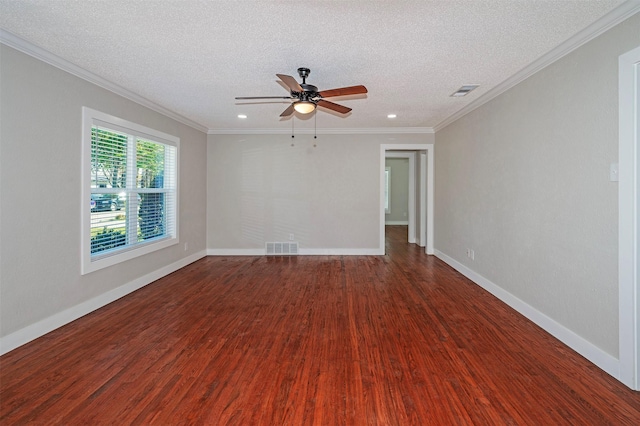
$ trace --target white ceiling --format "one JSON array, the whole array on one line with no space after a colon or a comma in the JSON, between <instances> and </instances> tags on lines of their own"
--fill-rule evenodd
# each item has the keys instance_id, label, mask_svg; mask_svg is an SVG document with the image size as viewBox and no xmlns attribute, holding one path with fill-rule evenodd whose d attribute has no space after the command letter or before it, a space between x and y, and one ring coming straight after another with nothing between
<instances>
[{"instance_id":1,"label":"white ceiling","mask_svg":"<svg viewBox=\"0 0 640 426\"><path fill-rule=\"evenodd\" d=\"M322 90L361 84L368 88L369 95L329 99L354 109L347 117L321 110L317 113L317 129L410 128L433 128L476 99L507 80L623 3L619 0L436 0L379 1L361 0L339 1L138 1L0 0L0 28L77 66L215 132L233 129L291 129L291 119L279 118L288 101L269 103L235 101L235 96L287 96L286 90L279 85L276 73L292 75L298 79L296 68L303 66L312 69L307 82ZM481 85L467 97L450 97L451 93L467 82ZM302 120L297 115L295 128L313 127L313 119ZM387 119L388 113L397 113L397 119ZM247 119L239 119L237 114L247 114Z\"/></svg>"}]
</instances>

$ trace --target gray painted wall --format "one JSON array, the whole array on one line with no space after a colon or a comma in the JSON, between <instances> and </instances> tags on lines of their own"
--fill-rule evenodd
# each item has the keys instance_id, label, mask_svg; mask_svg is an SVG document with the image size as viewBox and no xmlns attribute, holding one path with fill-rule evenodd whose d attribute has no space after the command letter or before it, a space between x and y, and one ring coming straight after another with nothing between
<instances>
[{"instance_id":1,"label":"gray painted wall","mask_svg":"<svg viewBox=\"0 0 640 426\"><path fill-rule=\"evenodd\" d=\"M392 135L319 135L317 141L310 135L297 135L292 148L290 135L209 135L208 149L207 208L207 248L212 249L263 249L266 241L287 241L292 232L301 249L374 249L379 247L380 217L380 144L415 144L434 143L434 134Z\"/></svg>"},{"instance_id":2,"label":"gray painted wall","mask_svg":"<svg viewBox=\"0 0 640 426\"><path fill-rule=\"evenodd\" d=\"M385 161L387 167L391 167L390 204L390 213L385 215L385 222L408 222L409 184L409 159L403 158L387 158Z\"/></svg>"},{"instance_id":3,"label":"gray painted wall","mask_svg":"<svg viewBox=\"0 0 640 426\"><path fill-rule=\"evenodd\" d=\"M437 249L465 265L610 354L618 357L617 184L609 181L609 165L618 161L618 55L640 45L640 14L637 14L488 103L436 133L436 179L435 244ZM475 261L470 261L465 254L466 247L475 249Z\"/></svg>"},{"instance_id":4,"label":"gray painted wall","mask_svg":"<svg viewBox=\"0 0 640 426\"><path fill-rule=\"evenodd\" d=\"M0 246L0 336L4 336L98 296L188 256L205 250L206 171L206 135L36 59L0 44L1 142L0 173L0 227L2 235ZM179 183L180 187L179 224L180 241L190 243L188 251L180 244L84 276L80 275L81 106L87 106L179 137L181 142Z\"/></svg>"}]
</instances>

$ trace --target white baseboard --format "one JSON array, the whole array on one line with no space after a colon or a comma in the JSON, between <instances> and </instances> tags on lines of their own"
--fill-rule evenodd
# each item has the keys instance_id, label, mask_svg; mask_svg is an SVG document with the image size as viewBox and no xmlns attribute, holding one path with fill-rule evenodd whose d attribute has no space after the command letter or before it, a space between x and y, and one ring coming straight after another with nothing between
<instances>
[{"instance_id":1,"label":"white baseboard","mask_svg":"<svg viewBox=\"0 0 640 426\"><path fill-rule=\"evenodd\" d=\"M210 256L265 256L265 248L243 249L223 249L217 248L215 249L207 249L207 255Z\"/></svg>"},{"instance_id":2,"label":"white baseboard","mask_svg":"<svg viewBox=\"0 0 640 426\"><path fill-rule=\"evenodd\" d=\"M435 250L435 255L440 259L514 309L578 353L615 378L619 380L619 360L541 312L497 285L439 250Z\"/></svg>"},{"instance_id":3,"label":"white baseboard","mask_svg":"<svg viewBox=\"0 0 640 426\"><path fill-rule=\"evenodd\" d=\"M410 223L407 221L385 221L385 225L407 225Z\"/></svg>"},{"instance_id":4,"label":"white baseboard","mask_svg":"<svg viewBox=\"0 0 640 426\"><path fill-rule=\"evenodd\" d=\"M337 256L344 255L385 255L378 248L364 249L358 249L338 248L334 249L312 248L307 249L299 249L299 255L333 255ZM207 249L207 255L212 256L265 256L265 249Z\"/></svg>"},{"instance_id":5,"label":"white baseboard","mask_svg":"<svg viewBox=\"0 0 640 426\"><path fill-rule=\"evenodd\" d=\"M14 332L0 339L0 356L52 331L139 289L157 280L204 257L206 252L203 250L145 275L114 289L100 295Z\"/></svg>"},{"instance_id":6,"label":"white baseboard","mask_svg":"<svg viewBox=\"0 0 640 426\"><path fill-rule=\"evenodd\" d=\"M383 255L378 248L362 249L352 249L342 248L328 249L312 248L310 249L300 249L300 255L317 255L340 256L376 255Z\"/></svg>"}]
</instances>

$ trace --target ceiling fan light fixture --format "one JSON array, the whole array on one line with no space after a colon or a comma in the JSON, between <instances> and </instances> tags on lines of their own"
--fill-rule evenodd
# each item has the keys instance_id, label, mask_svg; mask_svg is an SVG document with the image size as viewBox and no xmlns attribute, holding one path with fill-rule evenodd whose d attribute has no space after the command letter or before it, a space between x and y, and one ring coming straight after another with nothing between
<instances>
[{"instance_id":1,"label":"ceiling fan light fixture","mask_svg":"<svg viewBox=\"0 0 640 426\"><path fill-rule=\"evenodd\" d=\"M293 106L296 111L302 114L306 114L310 113L314 111L316 107L315 103L308 101L296 101L298 102L294 102Z\"/></svg>"}]
</instances>

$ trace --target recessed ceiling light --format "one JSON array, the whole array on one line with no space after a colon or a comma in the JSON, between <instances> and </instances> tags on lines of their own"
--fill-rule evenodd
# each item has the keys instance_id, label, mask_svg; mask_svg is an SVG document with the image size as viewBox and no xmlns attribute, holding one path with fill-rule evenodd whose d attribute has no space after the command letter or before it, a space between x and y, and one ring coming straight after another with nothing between
<instances>
[{"instance_id":1,"label":"recessed ceiling light","mask_svg":"<svg viewBox=\"0 0 640 426\"><path fill-rule=\"evenodd\" d=\"M388 113L387 118L393 119L391 118L395 118L398 116L395 114L389 114Z\"/></svg>"},{"instance_id":2,"label":"recessed ceiling light","mask_svg":"<svg viewBox=\"0 0 640 426\"><path fill-rule=\"evenodd\" d=\"M243 114L239 114L237 117L241 119L246 119L247 117L247 115Z\"/></svg>"},{"instance_id":3,"label":"recessed ceiling light","mask_svg":"<svg viewBox=\"0 0 640 426\"><path fill-rule=\"evenodd\" d=\"M459 89L455 92L450 95L452 97L461 97L466 95L470 92L480 86L478 85L480 84L465 84Z\"/></svg>"}]
</instances>

